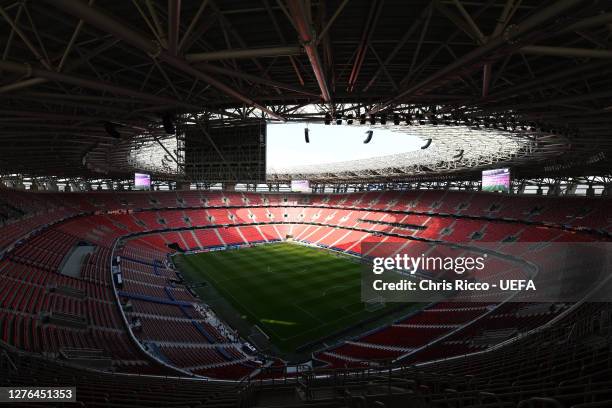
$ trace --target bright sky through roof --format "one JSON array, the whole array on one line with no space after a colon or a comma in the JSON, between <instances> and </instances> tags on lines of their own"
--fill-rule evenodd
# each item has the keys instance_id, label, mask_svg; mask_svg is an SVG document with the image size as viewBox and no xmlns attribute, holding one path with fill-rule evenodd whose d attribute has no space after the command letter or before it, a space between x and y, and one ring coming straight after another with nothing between
<instances>
[{"instance_id":1,"label":"bright sky through roof","mask_svg":"<svg viewBox=\"0 0 612 408\"><path fill-rule=\"evenodd\" d=\"M417 150L424 142L417 137L407 134L380 128L374 129L373 140L368 144L362 143L366 136L366 132L371 127L358 125L337 125L309 124L310 143L305 143L304 134L305 123L289 123L287 124L268 124L267 129L267 165L268 169L287 168L299 165L315 165L319 164L362 159Z\"/></svg>"}]
</instances>

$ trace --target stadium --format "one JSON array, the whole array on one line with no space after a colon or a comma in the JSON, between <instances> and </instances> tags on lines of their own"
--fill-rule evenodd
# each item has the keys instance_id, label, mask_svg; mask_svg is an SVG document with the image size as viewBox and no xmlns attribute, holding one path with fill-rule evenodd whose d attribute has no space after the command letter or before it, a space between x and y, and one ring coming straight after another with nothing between
<instances>
[{"instance_id":1,"label":"stadium","mask_svg":"<svg viewBox=\"0 0 612 408\"><path fill-rule=\"evenodd\" d=\"M110 1L58 0L0 0L0 374L0 406L106 407L521 408L612 408L612 2L601 0L155 0Z\"/></svg>"}]
</instances>

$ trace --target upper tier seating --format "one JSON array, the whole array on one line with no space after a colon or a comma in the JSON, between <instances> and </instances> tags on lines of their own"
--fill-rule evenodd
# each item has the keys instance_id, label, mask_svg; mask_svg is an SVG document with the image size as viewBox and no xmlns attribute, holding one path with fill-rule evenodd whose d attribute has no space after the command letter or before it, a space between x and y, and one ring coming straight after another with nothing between
<instances>
[{"instance_id":1,"label":"upper tier seating","mask_svg":"<svg viewBox=\"0 0 612 408\"><path fill-rule=\"evenodd\" d=\"M371 256L390 255L382 244L394 242L420 252L428 246L411 238L471 244L506 241L533 242L558 242L608 240L601 232L612 232L612 220L609 215L609 199L565 198L563 210L558 209L559 198L502 196L491 194L428 191L402 192L373 192L337 195L313 195L307 205L299 195L226 192L160 192L28 193L2 189L0 197L0 254L5 251L0 260L0 324L3 342L21 349L56 358L69 347L102 349L116 371L172 372L154 361L132 341L119 307L123 307L129 324L139 323L135 334L157 358L194 374L236 378L254 373L261 366L240 349L240 341L226 326L213 324L214 319L190 305L199 302L178 280L175 271L166 264L172 242L187 250L279 240L291 235L297 241L313 243L340 251ZM564 311L565 305L546 311L511 310L484 302L480 306L456 304L437 305L317 354L317 358L333 367L362 366L362 361L387 360L402 357L409 361L426 361L442 356L486 349L508 337L546 323ZM150 232L130 239L113 254L122 256L123 284L119 289L121 305L117 305L110 274L112 249L122 236ZM94 251L83 258L78 277L62 275L61 268L68 255L80 242L92 246ZM180 360L184 347L190 347L192 359Z\"/></svg>"},{"instance_id":2,"label":"upper tier seating","mask_svg":"<svg viewBox=\"0 0 612 408\"><path fill-rule=\"evenodd\" d=\"M0 359L0 386L32 386L34 380L37 387L76 387L77 404L69 404L64 406L109 407L121 408L126 407L194 407L203 406L215 408L229 408L236 407L239 400L239 389L235 384L206 382L164 377L152 377L145 374L159 375L165 373L153 367L133 366L124 370L146 375L121 375L82 369L76 366L52 361L39 357L13 351L2 350L4 354ZM51 406L47 404L37 403L36 406ZM26 402L23 406L31 406Z\"/></svg>"}]
</instances>

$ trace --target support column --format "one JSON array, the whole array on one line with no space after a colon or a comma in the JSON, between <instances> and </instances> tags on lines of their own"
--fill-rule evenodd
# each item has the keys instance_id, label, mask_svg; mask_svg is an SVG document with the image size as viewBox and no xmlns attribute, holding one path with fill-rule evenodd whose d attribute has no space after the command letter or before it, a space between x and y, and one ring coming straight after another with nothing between
<instances>
[{"instance_id":1,"label":"support column","mask_svg":"<svg viewBox=\"0 0 612 408\"><path fill-rule=\"evenodd\" d=\"M586 196L589 197L595 197L595 190L592 185L589 185L586 191Z\"/></svg>"}]
</instances>

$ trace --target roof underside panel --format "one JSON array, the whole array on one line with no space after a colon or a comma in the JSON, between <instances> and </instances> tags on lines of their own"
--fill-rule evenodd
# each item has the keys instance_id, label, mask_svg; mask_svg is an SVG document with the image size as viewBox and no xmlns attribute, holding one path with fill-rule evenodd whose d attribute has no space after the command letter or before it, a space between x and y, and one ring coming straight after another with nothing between
<instances>
[{"instance_id":1,"label":"roof underside panel","mask_svg":"<svg viewBox=\"0 0 612 408\"><path fill-rule=\"evenodd\" d=\"M417 111L478 118L510 114L523 123L565 130L570 142L548 163L550 171L580 174L609 172L612 167L612 82L611 69L612 2L571 0L299 0L117 1L45 0L30 2L4 0L0 2L0 95L0 173L93 177L103 172L110 177L125 177L132 169L127 161L136 140L144 144L165 136L161 117L170 115L177 120L220 120L229 123L255 116L273 120L323 120L324 115L368 113L413 115ZM526 161L520 164L522 173L537 176L544 166ZM299 107L315 103L316 111L303 112Z\"/></svg>"}]
</instances>

